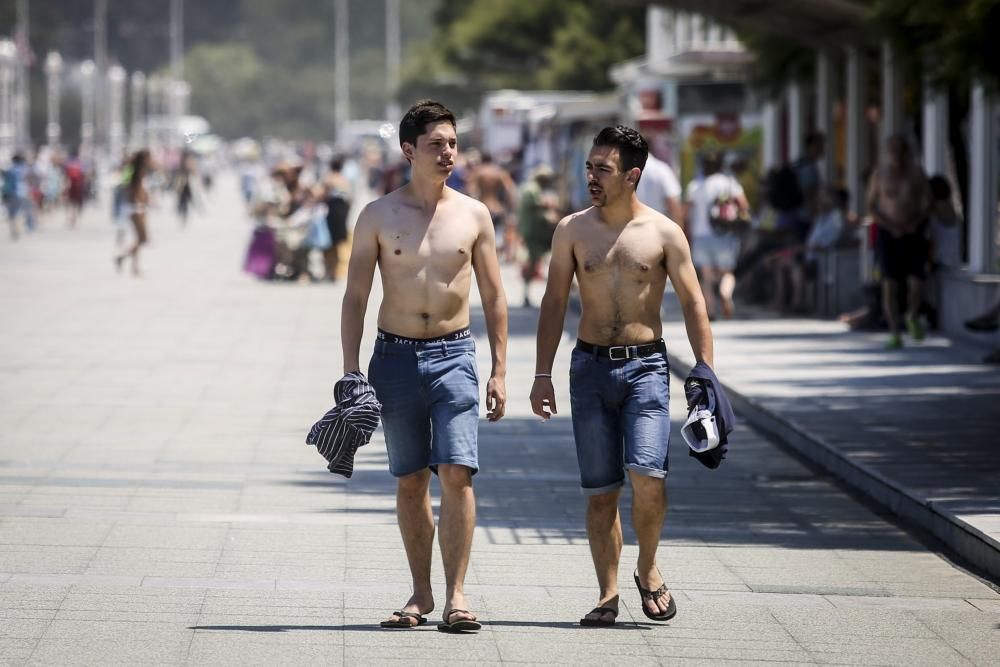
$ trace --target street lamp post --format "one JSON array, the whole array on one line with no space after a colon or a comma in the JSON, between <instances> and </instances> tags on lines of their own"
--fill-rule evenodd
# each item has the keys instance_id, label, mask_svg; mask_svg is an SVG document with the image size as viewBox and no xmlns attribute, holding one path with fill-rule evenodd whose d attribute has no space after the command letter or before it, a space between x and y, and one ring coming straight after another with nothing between
<instances>
[{"instance_id":1,"label":"street lamp post","mask_svg":"<svg viewBox=\"0 0 1000 667\"><path fill-rule=\"evenodd\" d=\"M3 38L0 42L0 159L5 163L11 158L14 138L13 97L14 69L16 54L16 48L12 41Z\"/></svg>"},{"instance_id":2,"label":"street lamp post","mask_svg":"<svg viewBox=\"0 0 1000 667\"><path fill-rule=\"evenodd\" d=\"M130 145L133 150L137 150L146 143L145 134L144 111L146 77L141 71L132 72L131 79L131 114Z\"/></svg>"},{"instance_id":3,"label":"street lamp post","mask_svg":"<svg viewBox=\"0 0 1000 667\"><path fill-rule=\"evenodd\" d=\"M148 99L146 130L148 139L150 143L159 145L162 139L163 125L163 110L161 104L163 84L161 78L154 74L147 79L146 86L147 101Z\"/></svg>"},{"instance_id":4,"label":"street lamp post","mask_svg":"<svg viewBox=\"0 0 1000 667\"><path fill-rule=\"evenodd\" d=\"M53 148L58 146L61 138L60 111L61 76L63 65L61 56L53 51L48 53L45 62L45 71L47 79L47 113L46 136L48 147Z\"/></svg>"},{"instance_id":5,"label":"street lamp post","mask_svg":"<svg viewBox=\"0 0 1000 667\"><path fill-rule=\"evenodd\" d=\"M112 161L119 159L124 146L124 92L126 77L125 69L118 65L113 65L108 72L108 97L109 119L109 151Z\"/></svg>"},{"instance_id":6,"label":"street lamp post","mask_svg":"<svg viewBox=\"0 0 1000 667\"><path fill-rule=\"evenodd\" d=\"M86 59L80 66L81 92L81 140L80 151L81 155L89 155L93 148L95 126L94 128L94 89L96 70L95 62Z\"/></svg>"}]
</instances>

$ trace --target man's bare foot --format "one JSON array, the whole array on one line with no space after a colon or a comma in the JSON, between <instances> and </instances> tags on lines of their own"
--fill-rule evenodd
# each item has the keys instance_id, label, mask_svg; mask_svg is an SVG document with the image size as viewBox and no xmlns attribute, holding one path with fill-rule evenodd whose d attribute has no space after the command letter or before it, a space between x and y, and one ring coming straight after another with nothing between
<instances>
[{"instance_id":1,"label":"man's bare foot","mask_svg":"<svg viewBox=\"0 0 1000 667\"><path fill-rule=\"evenodd\" d=\"M401 616L399 613L395 612L383 623L383 627L413 627L421 623L420 618L434 610L434 605L433 598L429 595L425 597L414 594L404 606L399 611L405 614Z\"/></svg>"},{"instance_id":2,"label":"man's bare foot","mask_svg":"<svg viewBox=\"0 0 1000 667\"><path fill-rule=\"evenodd\" d=\"M443 622L452 624L461 621L476 621L477 617L469 611L463 594L454 594L446 603Z\"/></svg>"},{"instance_id":3,"label":"man's bare foot","mask_svg":"<svg viewBox=\"0 0 1000 667\"><path fill-rule=\"evenodd\" d=\"M642 595L642 603L647 616L661 617L668 613L671 600L671 593L666 589L664 579L655 565L651 570L640 573L636 570L638 586L650 592L650 595Z\"/></svg>"},{"instance_id":4,"label":"man's bare foot","mask_svg":"<svg viewBox=\"0 0 1000 667\"><path fill-rule=\"evenodd\" d=\"M619 595L616 594L607 598L599 600L594 609L586 614L581 620L581 625L605 626L614 625L619 611Z\"/></svg>"}]
</instances>

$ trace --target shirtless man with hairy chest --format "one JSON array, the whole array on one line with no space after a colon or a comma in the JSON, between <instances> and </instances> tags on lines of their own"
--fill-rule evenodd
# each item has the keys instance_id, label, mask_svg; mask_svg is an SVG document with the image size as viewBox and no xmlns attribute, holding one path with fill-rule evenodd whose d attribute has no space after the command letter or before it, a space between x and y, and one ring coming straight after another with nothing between
<instances>
[{"instance_id":1,"label":"shirtless man with hairy chest","mask_svg":"<svg viewBox=\"0 0 1000 667\"><path fill-rule=\"evenodd\" d=\"M540 308L535 381L530 395L533 412L546 419L557 412L551 369L562 331L570 287L575 275L578 284L582 309L570 372L572 418L583 493L587 496L587 531L600 590L597 606L580 620L581 625L599 626L614 625L619 610L618 571L623 539L617 501L627 473L633 489L632 519L639 546L639 559L633 577L641 596L643 613L652 620L665 621L676 615L676 605L656 564L656 554L666 510L665 484L670 427L669 410L669 372L659 313L668 276L681 302L689 340L698 361L713 364L713 343L706 309L683 231L677 224L639 201L634 194L649 151L645 141L634 129L619 126L602 130L595 139L586 166L592 207L563 219L555 230L546 291Z\"/></svg>"},{"instance_id":2,"label":"shirtless man with hairy chest","mask_svg":"<svg viewBox=\"0 0 1000 667\"><path fill-rule=\"evenodd\" d=\"M368 205L356 224L342 313L342 342L345 373L360 372L360 347L364 319L376 266L382 278L383 296L378 315L378 333L368 375L379 402L391 473L398 479L397 517L412 577L413 594L405 604L380 625L387 628L409 628L423 624L435 605L429 576L435 527L428 484L432 471L438 474L442 491L439 539L447 584L442 620L437 629L450 632L477 631L481 626L464 601L464 580L469 561L475 518L472 476L478 469L479 390L474 341L471 336L469 298L473 273L479 288L492 355L492 372L487 384L487 419L497 421L504 415L507 312L489 211L483 204L446 186L457 152L455 117L437 102L422 101L410 108L400 126L400 145L412 168L412 182Z\"/></svg>"}]
</instances>

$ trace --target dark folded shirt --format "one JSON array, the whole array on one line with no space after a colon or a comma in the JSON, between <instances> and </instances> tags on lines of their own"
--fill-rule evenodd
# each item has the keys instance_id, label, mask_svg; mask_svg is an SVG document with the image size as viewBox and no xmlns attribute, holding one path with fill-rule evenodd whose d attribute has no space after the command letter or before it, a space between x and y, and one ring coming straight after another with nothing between
<instances>
[{"instance_id":1,"label":"dark folded shirt","mask_svg":"<svg viewBox=\"0 0 1000 667\"><path fill-rule=\"evenodd\" d=\"M689 414L697 410L706 409L713 413L719 432L719 445L712 449L704 452L696 452L689 449L689 454L710 469L718 468L728 450L728 435L734 429L736 422L733 410L720 382L711 367L703 362L698 362L690 372L684 384Z\"/></svg>"},{"instance_id":2,"label":"dark folded shirt","mask_svg":"<svg viewBox=\"0 0 1000 667\"><path fill-rule=\"evenodd\" d=\"M358 448L368 443L379 423L381 406L372 387L361 372L351 372L336 383L334 388L335 406L325 413L323 417L312 426L306 438L306 443L315 446L328 462L328 471L342 475L348 478L352 477L355 454Z\"/></svg>"}]
</instances>

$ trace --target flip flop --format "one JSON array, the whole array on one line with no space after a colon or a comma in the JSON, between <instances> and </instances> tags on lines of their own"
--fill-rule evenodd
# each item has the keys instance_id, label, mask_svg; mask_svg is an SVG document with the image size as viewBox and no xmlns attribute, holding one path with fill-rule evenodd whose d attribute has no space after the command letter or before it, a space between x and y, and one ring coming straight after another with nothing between
<instances>
[{"instance_id":1,"label":"flip flop","mask_svg":"<svg viewBox=\"0 0 1000 667\"><path fill-rule=\"evenodd\" d=\"M619 610L608 607L600 606L591 610L588 614L596 614L603 615L610 612L615 618L609 622L598 618L597 619L581 618L579 622L581 626L596 627L609 627L615 625Z\"/></svg>"},{"instance_id":2,"label":"flip flop","mask_svg":"<svg viewBox=\"0 0 1000 667\"><path fill-rule=\"evenodd\" d=\"M407 629L416 627L427 623L427 619L421 614L414 612L405 612L400 610L392 613L400 618L396 621L390 620L381 622L379 626L383 628L402 629ZM409 618L416 619L416 624L403 621L404 620Z\"/></svg>"},{"instance_id":3,"label":"flip flop","mask_svg":"<svg viewBox=\"0 0 1000 667\"><path fill-rule=\"evenodd\" d=\"M636 570L634 573L634 580L641 597L641 607L645 616L651 620L656 621L667 621L673 618L676 614L677 610L673 595L670 595L670 600L667 609L663 615L658 616L650 613L645 604L646 600L657 601L669 592L665 583L660 586L656 591L651 591L642 587Z\"/></svg>"},{"instance_id":4,"label":"flip flop","mask_svg":"<svg viewBox=\"0 0 1000 667\"><path fill-rule=\"evenodd\" d=\"M475 618L471 619L461 619L449 624L447 620L453 615L457 613L463 613L473 615L467 610L459 609L455 608L446 612L443 617L443 622L437 625L437 629L442 632L453 633L459 633L474 632L480 630L482 626Z\"/></svg>"}]
</instances>

